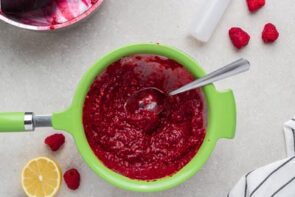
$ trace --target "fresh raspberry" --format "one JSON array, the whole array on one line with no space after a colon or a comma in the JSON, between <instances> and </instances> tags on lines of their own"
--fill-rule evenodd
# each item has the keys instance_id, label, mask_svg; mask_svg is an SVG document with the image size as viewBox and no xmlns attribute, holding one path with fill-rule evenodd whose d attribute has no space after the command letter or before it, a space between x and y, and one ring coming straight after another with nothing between
<instances>
[{"instance_id":1,"label":"fresh raspberry","mask_svg":"<svg viewBox=\"0 0 295 197\"><path fill-rule=\"evenodd\" d=\"M52 151L56 151L64 144L65 140L65 138L63 134L54 134L52 135L47 137L44 141L44 143L48 145Z\"/></svg>"},{"instance_id":2,"label":"fresh raspberry","mask_svg":"<svg viewBox=\"0 0 295 197\"><path fill-rule=\"evenodd\" d=\"M229 30L229 35L232 42L234 46L238 49L240 49L246 46L248 43L250 39L250 38L249 34L242 29L238 27L234 27Z\"/></svg>"},{"instance_id":3,"label":"fresh raspberry","mask_svg":"<svg viewBox=\"0 0 295 197\"><path fill-rule=\"evenodd\" d=\"M64 179L69 189L74 190L78 189L78 188L80 184L80 176L79 172L75 169L71 169L67 171L66 171L63 176Z\"/></svg>"},{"instance_id":4,"label":"fresh raspberry","mask_svg":"<svg viewBox=\"0 0 295 197\"><path fill-rule=\"evenodd\" d=\"M278 32L276 27L272 24L271 23L267 23L264 27L264 29L262 33L262 38L265 43L271 43L277 40L279 36L279 32Z\"/></svg>"},{"instance_id":5,"label":"fresh raspberry","mask_svg":"<svg viewBox=\"0 0 295 197\"><path fill-rule=\"evenodd\" d=\"M248 8L250 12L255 12L259 9L265 5L265 0L247 0L247 2Z\"/></svg>"}]
</instances>

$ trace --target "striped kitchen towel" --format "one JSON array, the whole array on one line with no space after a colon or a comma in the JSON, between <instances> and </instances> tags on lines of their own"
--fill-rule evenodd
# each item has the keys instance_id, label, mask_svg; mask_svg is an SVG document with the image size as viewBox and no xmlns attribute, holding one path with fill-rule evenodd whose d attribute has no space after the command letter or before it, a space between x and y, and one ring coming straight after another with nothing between
<instances>
[{"instance_id":1,"label":"striped kitchen towel","mask_svg":"<svg viewBox=\"0 0 295 197\"><path fill-rule=\"evenodd\" d=\"M286 143L287 158L270 164L250 172L243 176L230 192L228 193L227 197L295 197L295 117L284 124L285 141Z\"/></svg>"}]
</instances>

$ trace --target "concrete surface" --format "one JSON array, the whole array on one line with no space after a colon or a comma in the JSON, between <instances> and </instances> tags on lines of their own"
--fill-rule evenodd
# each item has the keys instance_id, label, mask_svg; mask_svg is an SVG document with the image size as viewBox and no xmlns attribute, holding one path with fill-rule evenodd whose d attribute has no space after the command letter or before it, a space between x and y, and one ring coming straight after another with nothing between
<instances>
[{"instance_id":1,"label":"concrete surface","mask_svg":"<svg viewBox=\"0 0 295 197\"><path fill-rule=\"evenodd\" d=\"M0 111L33 111L40 114L53 112L62 110L69 105L76 86L83 73L103 54L117 47L134 42L159 42L174 46L188 53L197 60L207 71L211 71L239 57L248 58L252 63L251 72L216 84L219 90L230 88L234 90L237 102L238 116L237 134L235 140L224 140L220 141L210 159L200 172L191 179L180 186L168 191L152 194L142 194L123 191L112 186L94 174L82 160L77 152L72 138L68 134L66 144L60 152L54 154L47 150L43 143L44 137L54 132L52 129L44 129L31 133L0 134L0 197L19 197L24 196L20 183L20 174L22 168L28 160L41 155L49 156L59 161L63 170L72 167L77 167L81 171L82 179L80 190L73 192L68 190L63 182L61 190L57 196L86 196L90 197L99 196L126 197L132 196L187 197L191 196L200 197L216 197L225 196L235 183L244 173L285 156L282 127L283 122L295 115L295 82L294 78L295 70L295 42L294 35L295 31L294 14L295 5L293 0L268 0L266 6L256 14L249 14L244 0L233 1L212 39L206 44L201 44L188 36L188 31L192 18L206 0L105 0L102 7L89 19L73 27L62 31L43 33L33 32L19 29L0 22ZM241 51L236 51L232 46L227 35L227 30L232 26L242 26L252 35L250 45ZM260 38L263 25L268 22L272 22L277 25L281 35L277 43L270 45L263 44Z\"/></svg>"}]
</instances>

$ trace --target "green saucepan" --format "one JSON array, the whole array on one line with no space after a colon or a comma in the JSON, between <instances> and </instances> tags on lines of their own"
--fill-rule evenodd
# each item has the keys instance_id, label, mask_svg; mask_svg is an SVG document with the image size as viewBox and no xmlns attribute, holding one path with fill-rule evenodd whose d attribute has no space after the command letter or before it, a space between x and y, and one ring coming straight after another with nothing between
<instances>
[{"instance_id":1,"label":"green saucepan","mask_svg":"<svg viewBox=\"0 0 295 197\"><path fill-rule=\"evenodd\" d=\"M0 113L0 130L5 132L22 131L27 131L34 130L35 127L42 127L51 126L57 130L62 130L70 133L73 137L80 153L85 161L92 169L96 173L101 177L112 184L122 189L141 192L153 192L165 190L177 186L194 175L204 164L209 157L215 146L217 141L222 138L233 138L235 133L236 119L236 109L234 96L232 91L230 90L220 92L215 89L214 85L206 85L203 89L207 105L207 121L206 136L202 145L195 157L184 167L178 172L172 176L167 177L154 181L149 181L133 180L123 176L109 169L96 157L88 143L83 129L82 116L83 106L86 94L93 81L107 66L125 56L136 54L155 54L167 57L176 61L181 64L196 77L201 77L205 75L204 70L199 66L197 62L183 52L170 47L157 44L134 44L117 49L102 57L96 64L91 67L81 80L79 84L72 102L71 106L65 111L46 116L39 116L32 113L16 113L12 112L4 113Z\"/></svg>"}]
</instances>

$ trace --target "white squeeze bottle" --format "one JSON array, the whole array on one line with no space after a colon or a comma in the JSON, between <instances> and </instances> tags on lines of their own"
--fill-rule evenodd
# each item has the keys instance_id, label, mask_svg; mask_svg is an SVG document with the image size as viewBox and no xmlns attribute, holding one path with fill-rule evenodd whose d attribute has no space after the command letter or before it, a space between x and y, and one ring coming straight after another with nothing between
<instances>
[{"instance_id":1,"label":"white squeeze bottle","mask_svg":"<svg viewBox=\"0 0 295 197\"><path fill-rule=\"evenodd\" d=\"M198 14L193 24L193 26L191 30L191 35L201 42L207 42L211 37L216 28L224 13L231 1L232 0L212 0L208 2L210 3L209 7L202 15Z\"/></svg>"}]
</instances>

